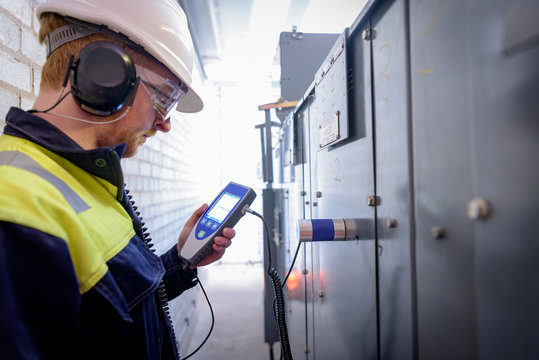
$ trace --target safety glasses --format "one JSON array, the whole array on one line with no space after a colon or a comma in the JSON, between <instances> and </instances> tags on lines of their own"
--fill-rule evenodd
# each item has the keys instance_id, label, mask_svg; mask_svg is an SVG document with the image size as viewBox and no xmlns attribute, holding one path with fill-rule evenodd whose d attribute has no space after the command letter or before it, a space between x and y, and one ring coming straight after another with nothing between
<instances>
[{"instance_id":1,"label":"safety glasses","mask_svg":"<svg viewBox=\"0 0 539 360\"><path fill-rule=\"evenodd\" d=\"M171 115L172 111L176 108L177 104L185 92L181 87L173 83L171 80L164 78L150 70L144 67L135 64L137 74L140 78L144 88L150 96L152 104L158 113L162 116L163 120L167 120Z\"/></svg>"}]
</instances>

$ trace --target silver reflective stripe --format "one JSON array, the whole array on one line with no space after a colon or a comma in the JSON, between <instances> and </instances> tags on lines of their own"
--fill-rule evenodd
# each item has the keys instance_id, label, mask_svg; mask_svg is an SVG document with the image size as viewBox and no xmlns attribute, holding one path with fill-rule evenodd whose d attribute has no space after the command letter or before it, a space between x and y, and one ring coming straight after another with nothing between
<instances>
[{"instance_id":1,"label":"silver reflective stripe","mask_svg":"<svg viewBox=\"0 0 539 360\"><path fill-rule=\"evenodd\" d=\"M45 169L37 162L25 154L17 151L2 151L0 154L0 165L8 165L28 171L42 178L50 183L57 188L74 210L78 214L90 208L65 182Z\"/></svg>"}]
</instances>

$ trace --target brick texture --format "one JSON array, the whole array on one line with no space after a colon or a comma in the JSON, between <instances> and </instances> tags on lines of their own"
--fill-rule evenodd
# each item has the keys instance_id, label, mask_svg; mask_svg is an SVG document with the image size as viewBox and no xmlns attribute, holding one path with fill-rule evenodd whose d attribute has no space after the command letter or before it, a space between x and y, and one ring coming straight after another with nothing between
<instances>
[{"instance_id":1,"label":"brick texture","mask_svg":"<svg viewBox=\"0 0 539 360\"><path fill-rule=\"evenodd\" d=\"M36 98L41 70L45 57L44 48L38 43L37 38L38 21L35 19L34 10L40 0L23 0L19 1L5 0L0 0L0 128L0 132L3 128L5 116L12 105L24 108L30 108Z\"/></svg>"},{"instance_id":2,"label":"brick texture","mask_svg":"<svg viewBox=\"0 0 539 360\"><path fill-rule=\"evenodd\" d=\"M175 114L172 120L172 130L165 134L161 133L148 141L134 158L122 160L125 182L133 197L150 232L158 254L170 249L176 242L183 225L193 212L205 201L210 201L208 194L216 194L222 185L220 166L217 156L207 156L208 152L213 155L221 153L220 149L218 112L211 110L212 95L210 89L210 96L205 98L206 110L198 114ZM41 0L0 0L0 133L3 129L5 116L12 105L27 109L31 108L38 93L42 66L45 60L45 50L37 41L38 22L35 18L35 8ZM184 294L170 303L172 317L177 337L183 349L190 347L190 327L195 321L199 298L197 288ZM200 311L207 311L204 303ZM193 339L194 343L200 339Z\"/></svg>"}]
</instances>

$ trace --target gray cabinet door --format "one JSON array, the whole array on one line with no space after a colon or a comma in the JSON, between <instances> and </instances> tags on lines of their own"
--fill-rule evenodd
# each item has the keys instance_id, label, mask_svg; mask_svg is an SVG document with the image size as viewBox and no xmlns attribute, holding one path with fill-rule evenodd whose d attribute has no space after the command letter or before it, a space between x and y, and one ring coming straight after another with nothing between
<instances>
[{"instance_id":1,"label":"gray cabinet door","mask_svg":"<svg viewBox=\"0 0 539 360\"><path fill-rule=\"evenodd\" d=\"M474 228L466 216L466 206L473 194L473 172L471 158L473 151L471 132L471 93L469 84L472 77L467 39L473 20L466 11L466 3L439 0L410 0L410 67L414 182L414 203L416 218L417 315L419 359L471 359L476 357L476 315L474 265L475 248Z\"/></svg>"},{"instance_id":2,"label":"gray cabinet door","mask_svg":"<svg viewBox=\"0 0 539 360\"><path fill-rule=\"evenodd\" d=\"M414 359L414 325L413 282L414 276L412 259L413 247L413 235L411 177L411 132L409 112L408 50L407 37L407 7L404 1L382 3L372 14L372 24L373 90L372 104L374 108L375 148L375 166L376 194L379 200L376 208L378 248L377 256L378 266L378 290L380 359Z\"/></svg>"},{"instance_id":3,"label":"gray cabinet door","mask_svg":"<svg viewBox=\"0 0 539 360\"><path fill-rule=\"evenodd\" d=\"M539 359L539 67L539 2L526 0L506 1L492 1L470 2L468 13L474 18L473 31L469 31L470 73L470 96L473 106L470 112L472 118L470 130L474 147L472 157L474 180L473 198L480 198L487 202L488 210L483 219L474 220L475 248L475 265L478 353L480 359ZM481 205L469 198L471 207Z\"/></svg>"}]
</instances>

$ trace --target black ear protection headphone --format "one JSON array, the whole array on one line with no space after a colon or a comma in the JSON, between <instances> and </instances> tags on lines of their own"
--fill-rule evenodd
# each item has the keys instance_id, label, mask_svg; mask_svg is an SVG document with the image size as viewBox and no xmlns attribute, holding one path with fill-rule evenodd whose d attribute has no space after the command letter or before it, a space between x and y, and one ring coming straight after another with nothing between
<instances>
[{"instance_id":1,"label":"black ear protection headphone","mask_svg":"<svg viewBox=\"0 0 539 360\"><path fill-rule=\"evenodd\" d=\"M64 78L63 84L65 87L70 71L71 73L71 93L77 104L84 110L92 114L100 116L108 116L120 111L127 105L132 106L140 80L136 75L135 64L125 50L118 45L108 41L97 41L86 45L79 53L74 61L71 55Z\"/></svg>"}]
</instances>

